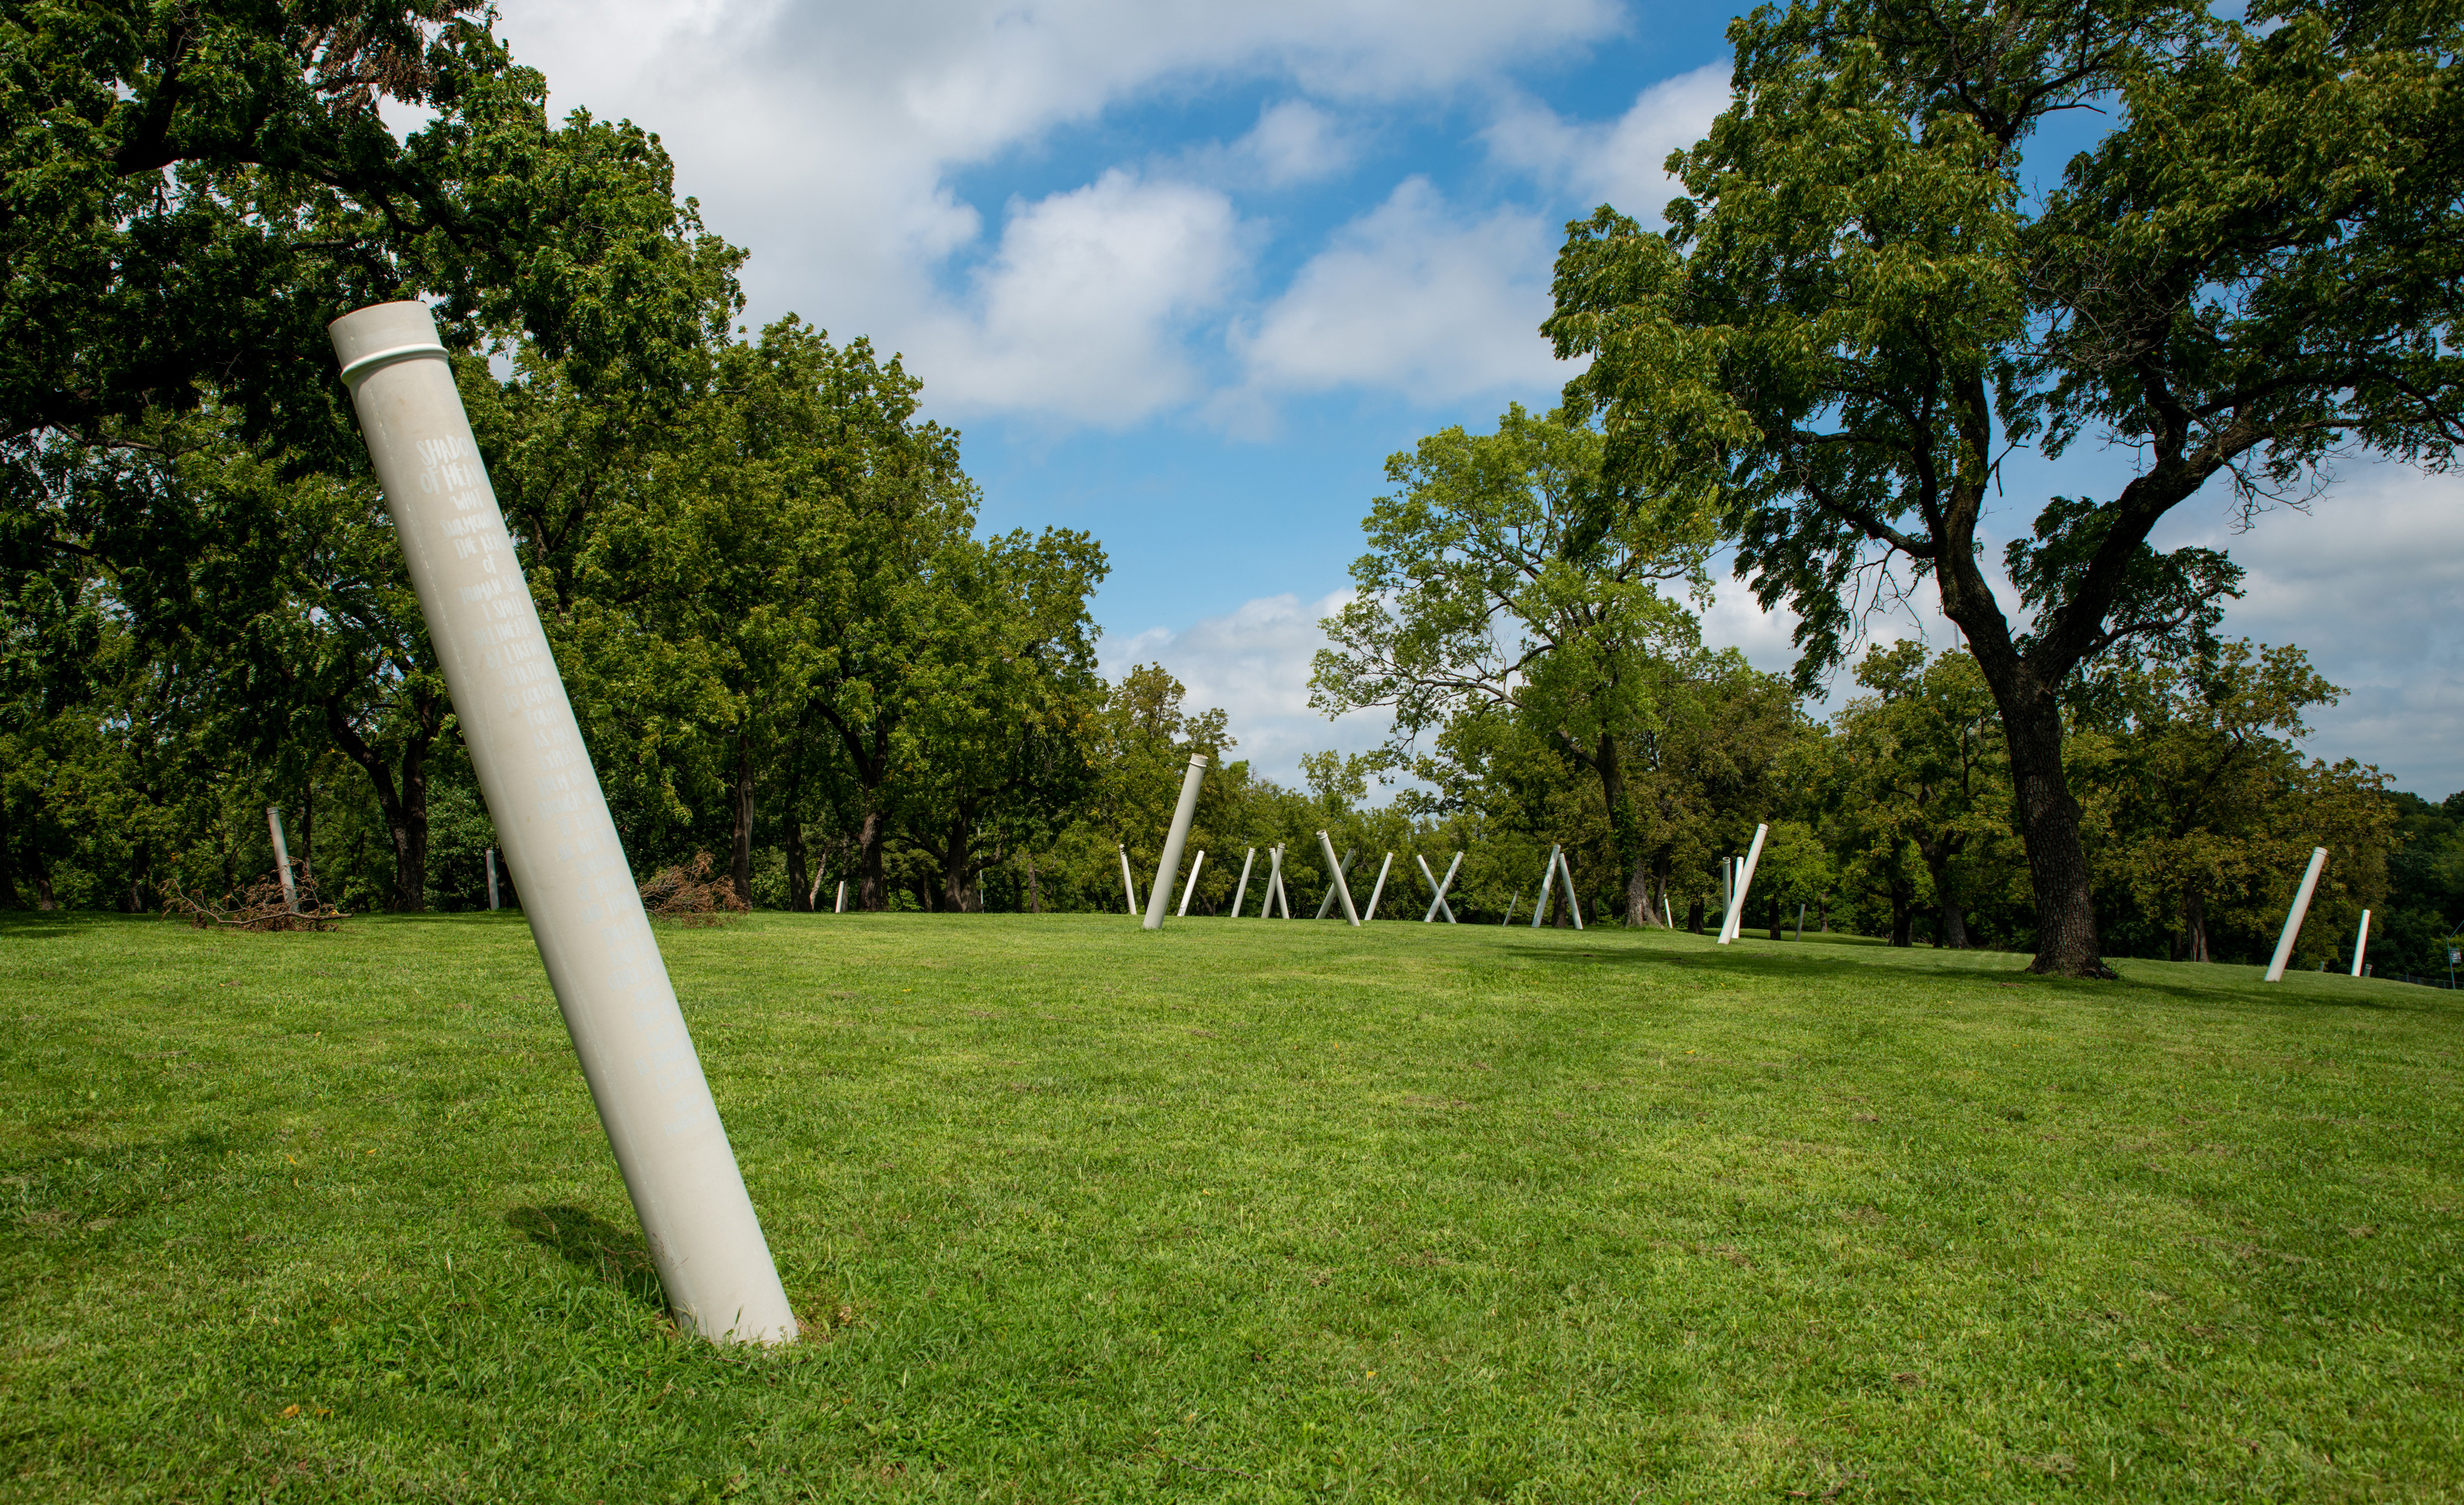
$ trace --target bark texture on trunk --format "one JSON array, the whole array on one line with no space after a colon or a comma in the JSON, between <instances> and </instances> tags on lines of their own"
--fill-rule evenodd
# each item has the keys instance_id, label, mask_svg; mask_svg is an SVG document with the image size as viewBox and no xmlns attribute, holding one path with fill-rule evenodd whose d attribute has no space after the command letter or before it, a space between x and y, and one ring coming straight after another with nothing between
<instances>
[{"instance_id":1,"label":"bark texture on trunk","mask_svg":"<svg viewBox=\"0 0 2464 1505\"><path fill-rule=\"evenodd\" d=\"M1029 857L1026 862L1027 891L1030 914L1041 915L1038 877L1033 859Z\"/></svg>"},{"instance_id":2,"label":"bark texture on trunk","mask_svg":"<svg viewBox=\"0 0 2464 1505\"><path fill-rule=\"evenodd\" d=\"M396 912L423 912L429 841L428 786L425 758L441 722L446 704L441 696L420 696L411 707L416 731L403 742L398 774L382 751L368 743L333 700L326 703L327 730L336 746L367 775L387 832L394 859L394 883L388 906Z\"/></svg>"},{"instance_id":3,"label":"bark texture on trunk","mask_svg":"<svg viewBox=\"0 0 2464 1505\"><path fill-rule=\"evenodd\" d=\"M790 818L787 823L784 842L787 872L788 905L791 912L809 912L814 908L813 896L807 870L807 856L801 820Z\"/></svg>"},{"instance_id":4,"label":"bark texture on trunk","mask_svg":"<svg viewBox=\"0 0 2464 1505\"><path fill-rule=\"evenodd\" d=\"M2184 901L2188 960L2202 963L2211 962L2202 891L2194 886L2186 891Z\"/></svg>"},{"instance_id":5,"label":"bark texture on trunk","mask_svg":"<svg viewBox=\"0 0 2464 1505\"><path fill-rule=\"evenodd\" d=\"M1628 927L1662 927L1663 922L1657 909L1653 892L1652 875L1647 860L1638 860L1632 865L1626 888L1626 907L1625 922Z\"/></svg>"},{"instance_id":6,"label":"bark texture on trunk","mask_svg":"<svg viewBox=\"0 0 2464 1505\"><path fill-rule=\"evenodd\" d=\"M730 866L731 880L738 900L748 907L752 905L751 860L756 794L749 736L739 736L732 795L733 823Z\"/></svg>"},{"instance_id":7,"label":"bark texture on trunk","mask_svg":"<svg viewBox=\"0 0 2464 1505\"><path fill-rule=\"evenodd\" d=\"M1690 904L1687 913L1686 927L1693 934L1702 935L1705 933L1705 905L1699 897Z\"/></svg>"},{"instance_id":8,"label":"bark texture on trunk","mask_svg":"<svg viewBox=\"0 0 2464 1505\"><path fill-rule=\"evenodd\" d=\"M887 885L884 871L885 822L879 812L868 812L859 832L859 907L869 912L880 912L888 907Z\"/></svg>"}]
</instances>

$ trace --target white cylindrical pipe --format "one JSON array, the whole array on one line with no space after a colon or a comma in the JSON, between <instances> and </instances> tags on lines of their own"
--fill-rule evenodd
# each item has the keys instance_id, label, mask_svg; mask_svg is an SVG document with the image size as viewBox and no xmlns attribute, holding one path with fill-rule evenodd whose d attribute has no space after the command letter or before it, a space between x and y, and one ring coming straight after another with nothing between
<instances>
[{"instance_id":1,"label":"white cylindrical pipe","mask_svg":"<svg viewBox=\"0 0 2464 1505\"><path fill-rule=\"evenodd\" d=\"M1344 872L1344 863L1337 863L1330 836L1323 830L1318 833L1323 856L1328 862L1332 873L1332 894L1340 899L1347 922L1355 927L1361 923L1349 890Z\"/></svg>"},{"instance_id":2,"label":"white cylindrical pipe","mask_svg":"<svg viewBox=\"0 0 2464 1505\"><path fill-rule=\"evenodd\" d=\"M1125 845L1118 845L1121 872L1125 894L1125 912L1134 916L1138 912L1132 871Z\"/></svg>"},{"instance_id":3,"label":"white cylindrical pipe","mask_svg":"<svg viewBox=\"0 0 2464 1505\"><path fill-rule=\"evenodd\" d=\"M1251 874L1255 852L1253 845L1245 853L1243 865L1236 890L1235 900L1231 909L1231 918L1239 918L1245 900L1245 889Z\"/></svg>"},{"instance_id":4,"label":"white cylindrical pipe","mask_svg":"<svg viewBox=\"0 0 2464 1505\"><path fill-rule=\"evenodd\" d=\"M485 850L489 907L492 912L500 909L499 891L495 848L491 847Z\"/></svg>"},{"instance_id":5,"label":"white cylindrical pipe","mask_svg":"<svg viewBox=\"0 0 2464 1505\"><path fill-rule=\"evenodd\" d=\"M837 884L834 913L846 913L847 902L847 882L843 880Z\"/></svg>"},{"instance_id":6,"label":"white cylindrical pipe","mask_svg":"<svg viewBox=\"0 0 2464 1505\"><path fill-rule=\"evenodd\" d=\"M328 326L487 807L671 1309L682 1326L712 1339L774 1342L796 1338L797 1325L726 1136L474 442L431 316L422 304L402 301L358 310Z\"/></svg>"},{"instance_id":7,"label":"white cylindrical pipe","mask_svg":"<svg viewBox=\"0 0 2464 1505\"><path fill-rule=\"evenodd\" d=\"M1565 885L1565 896L1574 926L1578 932L1584 928L1584 923L1580 913L1577 885L1571 871L1570 860L1565 857L1560 849L1558 856L1558 868Z\"/></svg>"},{"instance_id":8,"label":"white cylindrical pipe","mask_svg":"<svg viewBox=\"0 0 2464 1505\"><path fill-rule=\"evenodd\" d=\"M2297 941L2299 930L2328 856L2325 847L2315 848L2292 905L2265 977L2267 982L2279 982Z\"/></svg>"},{"instance_id":9,"label":"white cylindrical pipe","mask_svg":"<svg viewBox=\"0 0 2464 1505\"><path fill-rule=\"evenodd\" d=\"M1189 877L1184 885L1176 912L1176 917L1185 917L1196 884L1206 856L1205 850L1200 849L1194 858Z\"/></svg>"},{"instance_id":10,"label":"white cylindrical pipe","mask_svg":"<svg viewBox=\"0 0 2464 1505\"><path fill-rule=\"evenodd\" d=\"M1394 853L1386 853L1374 887L1371 899L1361 917L1362 924L1374 920L1391 866Z\"/></svg>"},{"instance_id":11,"label":"white cylindrical pipe","mask_svg":"<svg viewBox=\"0 0 2464 1505\"><path fill-rule=\"evenodd\" d=\"M1152 887L1143 925L1147 930L1161 929L1170 897L1173 878L1177 874L1208 760L1203 755L1194 753L1189 758L1177 806L1159 860L1156 877Z\"/></svg>"},{"instance_id":12,"label":"white cylindrical pipe","mask_svg":"<svg viewBox=\"0 0 2464 1505\"><path fill-rule=\"evenodd\" d=\"M2365 947L2367 942L2371 910L2365 908L2362 912L2356 934L2351 974L2356 977L2364 975Z\"/></svg>"},{"instance_id":13,"label":"white cylindrical pipe","mask_svg":"<svg viewBox=\"0 0 2464 1505\"><path fill-rule=\"evenodd\" d=\"M1282 901L1283 918L1290 919L1288 901L1284 896L1281 873L1284 848L1279 844L1269 849L1270 866L1266 888L1262 900L1261 918L1273 917L1278 902Z\"/></svg>"},{"instance_id":14,"label":"white cylindrical pipe","mask_svg":"<svg viewBox=\"0 0 2464 1505\"><path fill-rule=\"evenodd\" d=\"M1537 898L1530 925L1534 928L1540 927L1544 922L1556 875L1560 846L1553 844L1544 871L1544 879Z\"/></svg>"},{"instance_id":15,"label":"white cylindrical pipe","mask_svg":"<svg viewBox=\"0 0 2464 1505\"><path fill-rule=\"evenodd\" d=\"M277 807L269 806L266 810L271 839L281 888L284 894L287 911L298 913L298 901L283 831Z\"/></svg>"},{"instance_id":16,"label":"white cylindrical pipe","mask_svg":"<svg viewBox=\"0 0 2464 1505\"><path fill-rule=\"evenodd\" d=\"M1315 916L1319 920L1324 920L1331 913L1336 900L1336 888L1331 883L1322 899L1320 907ZM1355 850L1347 850L1342 857L1337 872L1338 876L1348 872L1349 864L1355 854Z\"/></svg>"},{"instance_id":17,"label":"white cylindrical pipe","mask_svg":"<svg viewBox=\"0 0 2464 1505\"><path fill-rule=\"evenodd\" d=\"M1737 868L1719 944L1728 945L1740 937L1743 907L1768 832L1768 824L1758 824L1748 854Z\"/></svg>"},{"instance_id":18,"label":"white cylindrical pipe","mask_svg":"<svg viewBox=\"0 0 2464 1505\"><path fill-rule=\"evenodd\" d=\"M1463 853L1459 850L1441 881L1432 873L1424 858L1416 854L1416 860L1433 891L1433 902L1424 915L1424 923L1432 923L1440 912L1444 913L1450 924L1459 923L1446 901L1446 894L1463 860Z\"/></svg>"}]
</instances>

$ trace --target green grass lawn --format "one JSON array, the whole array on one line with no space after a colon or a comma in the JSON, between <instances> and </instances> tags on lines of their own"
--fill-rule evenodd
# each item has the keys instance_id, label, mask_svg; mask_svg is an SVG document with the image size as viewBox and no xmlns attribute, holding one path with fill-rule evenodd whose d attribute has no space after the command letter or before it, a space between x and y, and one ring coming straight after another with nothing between
<instances>
[{"instance_id":1,"label":"green grass lawn","mask_svg":"<svg viewBox=\"0 0 2464 1505\"><path fill-rule=\"evenodd\" d=\"M1150 936L1120 917L761 916L729 930L661 932L708 1073L808 1340L769 1354L677 1340L525 928L516 916L356 920L331 935L208 935L156 921L17 916L0 925L0 1228L8 1276L0 1348L0 1491L16 1499L2448 1499L2464 1497L2459 1008L2445 992L2308 973L2268 989L2247 969L2123 962L2118 985L2038 981L2013 956L1612 932L1188 920Z\"/></svg>"}]
</instances>

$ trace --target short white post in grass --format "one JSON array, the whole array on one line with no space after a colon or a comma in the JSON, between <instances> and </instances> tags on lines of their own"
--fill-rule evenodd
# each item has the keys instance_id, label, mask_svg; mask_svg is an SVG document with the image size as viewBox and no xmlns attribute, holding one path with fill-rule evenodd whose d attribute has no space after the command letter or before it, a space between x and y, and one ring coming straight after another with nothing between
<instances>
[{"instance_id":1,"label":"short white post in grass","mask_svg":"<svg viewBox=\"0 0 2464 1505\"><path fill-rule=\"evenodd\" d=\"M1176 810L1158 863L1157 875L1150 893L1144 923L1146 930L1161 929L1171 894L1172 878L1177 874L1208 760L1201 754L1192 753L1189 759Z\"/></svg>"},{"instance_id":2,"label":"short white post in grass","mask_svg":"<svg viewBox=\"0 0 2464 1505\"><path fill-rule=\"evenodd\" d=\"M1360 917L1363 924L1374 920L1391 866L1394 854L1390 851L1385 855L1368 905Z\"/></svg>"},{"instance_id":3,"label":"short white post in grass","mask_svg":"<svg viewBox=\"0 0 2464 1505\"><path fill-rule=\"evenodd\" d=\"M1580 914L1577 889L1570 864L1560 849L1557 858L1558 869L1564 880L1566 901L1575 927L1580 932L1584 927L1584 923Z\"/></svg>"},{"instance_id":4,"label":"short white post in grass","mask_svg":"<svg viewBox=\"0 0 2464 1505\"><path fill-rule=\"evenodd\" d=\"M489 907L492 912L500 909L499 891L495 848L486 849L484 856L486 867Z\"/></svg>"},{"instance_id":5,"label":"short white post in grass","mask_svg":"<svg viewBox=\"0 0 2464 1505\"><path fill-rule=\"evenodd\" d=\"M1443 912L1450 925L1459 923L1446 899L1446 895L1463 859L1464 852L1458 850L1442 880L1433 877L1424 858L1416 857L1425 879L1430 881L1434 895L1431 906L1424 916L1424 923L1431 923L1439 913Z\"/></svg>"},{"instance_id":6,"label":"short white post in grass","mask_svg":"<svg viewBox=\"0 0 2464 1505\"><path fill-rule=\"evenodd\" d=\"M847 882L843 880L837 884L834 913L846 913L847 902Z\"/></svg>"},{"instance_id":7,"label":"short white post in grass","mask_svg":"<svg viewBox=\"0 0 2464 1505\"><path fill-rule=\"evenodd\" d=\"M1666 928L1674 932L1673 907L1663 892L1663 918Z\"/></svg>"},{"instance_id":8,"label":"short white post in grass","mask_svg":"<svg viewBox=\"0 0 2464 1505\"><path fill-rule=\"evenodd\" d=\"M298 911L297 896L282 827L277 807L268 806L266 811L273 848L281 887L284 894L287 910L294 913Z\"/></svg>"},{"instance_id":9,"label":"short white post in grass","mask_svg":"<svg viewBox=\"0 0 2464 1505\"><path fill-rule=\"evenodd\" d=\"M1125 894L1125 912L1134 916L1138 911L1131 867L1124 845L1118 845L1121 872Z\"/></svg>"},{"instance_id":10,"label":"short white post in grass","mask_svg":"<svg viewBox=\"0 0 2464 1505\"><path fill-rule=\"evenodd\" d=\"M2365 974L2365 954L2369 928L2370 909L2365 908L2362 912L2354 945L2352 967L2352 976L2359 977Z\"/></svg>"},{"instance_id":11,"label":"short white post in grass","mask_svg":"<svg viewBox=\"0 0 2464 1505\"><path fill-rule=\"evenodd\" d=\"M1185 917L1200 871L1206 856L1205 850L1201 849L1195 856L1188 879L1183 887L1175 917Z\"/></svg>"},{"instance_id":12,"label":"short white post in grass","mask_svg":"<svg viewBox=\"0 0 2464 1505\"><path fill-rule=\"evenodd\" d=\"M1231 918L1239 918L1245 900L1245 888L1250 877L1255 851L1254 845L1247 849L1231 911Z\"/></svg>"},{"instance_id":13,"label":"short white post in grass","mask_svg":"<svg viewBox=\"0 0 2464 1505\"><path fill-rule=\"evenodd\" d=\"M716 1341L792 1341L799 1330L725 1133L478 452L430 313L407 300L363 308L332 322L331 336L477 780L668 1299L681 1326Z\"/></svg>"},{"instance_id":14,"label":"short white post in grass","mask_svg":"<svg viewBox=\"0 0 2464 1505\"><path fill-rule=\"evenodd\" d=\"M1332 873L1332 895L1339 898L1348 923L1356 927L1361 922L1349 890L1344 872L1344 864L1335 862L1335 856L1329 834L1322 830L1319 834L1322 853Z\"/></svg>"},{"instance_id":15,"label":"short white post in grass","mask_svg":"<svg viewBox=\"0 0 2464 1505\"><path fill-rule=\"evenodd\" d=\"M1520 892L1518 887L1509 898L1509 904L1504 918L1501 923L1502 927L1510 926L1512 922L1512 915L1519 902Z\"/></svg>"},{"instance_id":16,"label":"short white post in grass","mask_svg":"<svg viewBox=\"0 0 2464 1505\"><path fill-rule=\"evenodd\" d=\"M1796 921L1794 935L1794 940L1802 942L1803 923L1807 906L1805 903L1800 902L1799 911Z\"/></svg>"},{"instance_id":17,"label":"short white post in grass","mask_svg":"<svg viewBox=\"0 0 2464 1505\"><path fill-rule=\"evenodd\" d=\"M1530 923L1530 927L1540 927L1545 918L1557 871L1560 847L1553 844L1544 871L1544 880L1541 885Z\"/></svg>"},{"instance_id":18,"label":"short white post in grass","mask_svg":"<svg viewBox=\"0 0 2464 1505\"><path fill-rule=\"evenodd\" d=\"M2279 982L2296 943L2304 918L2328 855L2324 847L2314 848L2307 869L2290 907L2284 926L2265 976L2267 982Z\"/></svg>"},{"instance_id":19,"label":"short white post in grass","mask_svg":"<svg viewBox=\"0 0 2464 1505\"><path fill-rule=\"evenodd\" d=\"M1719 941L1721 945L1730 944L1740 937L1743 907L1768 832L1767 824L1758 824L1748 854L1739 867L1730 896L1727 913Z\"/></svg>"}]
</instances>

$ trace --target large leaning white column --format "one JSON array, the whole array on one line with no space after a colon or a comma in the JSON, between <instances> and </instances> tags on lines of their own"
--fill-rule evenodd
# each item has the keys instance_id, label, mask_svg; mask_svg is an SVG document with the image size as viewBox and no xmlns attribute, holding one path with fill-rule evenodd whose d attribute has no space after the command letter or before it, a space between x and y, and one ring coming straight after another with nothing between
<instances>
[{"instance_id":1,"label":"large leaning white column","mask_svg":"<svg viewBox=\"0 0 2464 1505\"><path fill-rule=\"evenodd\" d=\"M1737 869L1718 944L1727 945L1740 938L1743 908L1768 831L1768 824L1758 824L1748 854Z\"/></svg>"},{"instance_id":2,"label":"large leaning white column","mask_svg":"<svg viewBox=\"0 0 2464 1505\"><path fill-rule=\"evenodd\" d=\"M1362 915L1363 923L1374 920L1391 866L1393 855L1391 851L1385 854L1368 905Z\"/></svg>"},{"instance_id":3,"label":"large leaning white column","mask_svg":"<svg viewBox=\"0 0 2464 1505\"><path fill-rule=\"evenodd\" d=\"M2353 959L2351 965L2351 976L2358 978L2363 975L2371 911L2365 907L2362 912L2355 939Z\"/></svg>"},{"instance_id":4,"label":"large leaning white column","mask_svg":"<svg viewBox=\"0 0 2464 1505\"><path fill-rule=\"evenodd\" d=\"M491 818L671 1306L682 1326L715 1340L772 1342L792 1340L799 1331L693 1045L463 409L429 313L421 303L398 302L360 309L328 326Z\"/></svg>"},{"instance_id":5,"label":"large leaning white column","mask_svg":"<svg viewBox=\"0 0 2464 1505\"><path fill-rule=\"evenodd\" d=\"M1256 849L1252 846L1247 850L1231 911L1231 918L1239 918L1245 900L1245 889L1250 877Z\"/></svg>"},{"instance_id":6,"label":"large leaning white column","mask_svg":"<svg viewBox=\"0 0 2464 1505\"><path fill-rule=\"evenodd\" d=\"M2325 847L2315 848L2287 917L2265 977L2267 982L2280 982L2328 855Z\"/></svg>"},{"instance_id":7,"label":"large leaning white column","mask_svg":"<svg viewBox=\"0 0 2464 1505\"><path fill-rule=\"evenodd\" d=\"M1565 857L1561 848L1557 855L1558 871L1564 882L1564 896L1575 928L1579 932L1585 927L1580 912L1577 886L1571 871L1570 860Z\"/></svg>"},{"instance_id":8,"label":"large leaning white column","mask_svg":"<svg viewBox=\"0 0 2464 1505\"><path fill-rule=\"evenodd\" d=\"M297 895L277 806L269 806L266 811L272 843L281 887L285 896L286 909L293 913L298 912Z\"/></svg>"},{"instance_id":9,"label":"large leaning white column","mask_svg":"<svg viewBox=\"0 0 2464 1505\"><path fill-rule=\"evenodd\" d=\"M1208 761L1202 754L1194 753L1190 756L1174 816L1159 860L1156 877L1151 889L1143 926L1148 930L1161 929L1170 900L1173 878L1177 873Z\"/></svg>"},{"instance_id":10,"label":"large leaning white column","mask_svg":"<svg viewBox=\"0 0 2464 1505\"><path fill-rule=\"evenodd\" d=\"M1322 830L1319 835L1322 853L1332 871L1333 894L1340 898L1345 916L1351 926L1357 927L1361 922L1349 890L1342 864L1336 862L1335 854L1329 835Z\"/></svg>"},{"instance_id":11,"label":"large leaning white column","mask_svg":"<svg viewBox=\"0 0 2464 1505\"><path fill-rule=\"evenodd\" d=\"M1546 915L1557 870L1560 846L1553 844L1544 873L1544 879L1537 897L1530 927L1539 928Z\"/></svg>"},{"instance_id":12,"label":"large leaning white column","mask_svg":"<svg viewBox=\"0 0 2464 1505\"><path fill-rule=\"evenodd\" d=\"M1336 898L1336 889L1330 885L1315 916L1316 920L1324 920L1331 913ZM1349 864L1357 849L1346 851L1336 871L1339 875L1348 872Z\"/></svg>"}]
</instances>

